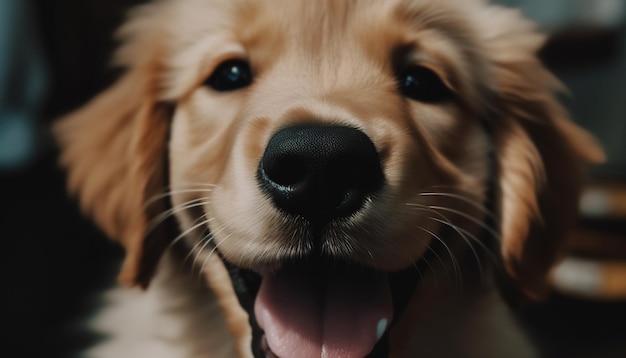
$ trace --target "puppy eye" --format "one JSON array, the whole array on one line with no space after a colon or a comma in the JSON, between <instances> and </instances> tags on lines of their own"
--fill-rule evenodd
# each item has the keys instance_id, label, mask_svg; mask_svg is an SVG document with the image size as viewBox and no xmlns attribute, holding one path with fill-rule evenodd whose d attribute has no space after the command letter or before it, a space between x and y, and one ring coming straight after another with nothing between
<instances>
[{"instance_id":1,"label":"puppy eye","mask_svg":"<svg viewBox=\"0 0 626 358\"><path fill-rule=\"evenodd\" d=\"M249 64L243 60L228 60L219 65L211 75L206 82L207 85L218 92L225 92L237 90L249 86L252 82L252 71Z\"/></svg>"},{"instance_id":2,"label":"puppy eye","mask_svg":"<svg viewBox=\"0 0 626 358\"><path fill-rule=\"evenodd\" d=\"M451 99L452 93L435 72L425 67L419 66L411 66L406 69L398 76L400 91L403 95L417 101L431 103L439 103Z\"/></svg>"}]
</instances>

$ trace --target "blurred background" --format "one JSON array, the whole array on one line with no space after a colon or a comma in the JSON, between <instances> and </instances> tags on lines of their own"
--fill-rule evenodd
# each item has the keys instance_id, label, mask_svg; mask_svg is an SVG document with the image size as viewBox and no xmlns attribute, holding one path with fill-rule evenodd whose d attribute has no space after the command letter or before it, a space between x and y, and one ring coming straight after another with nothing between
<instances>
[{"instance_id":1,"label":"blurred background","mask_svg":"<svg viewBox=\"0 0 626 358\"><path fill-rule=\"evenodd\" d=\"M70 357L99 338L79 325L98 303L98 293L114 280L112 267L121 256L120 249L107 242L99 231L79 215L75 202L66 197L63 172L56 165L57 151L49 133L49 127L55 119L80 105L113 82L119 73L107 64L115 43L111 35L123 19L128 8L144 1L132 0L0 0L0 333L0 349L11 357ZM609 161L593 169L582 201L580 227L572 239L568 257L554 269L553 278L555 293L546 304L530 308L523 320L532 329L545 357L626 357L626 0L499 0L504 4L519 8L553 36L540 54L544 62L570 87L571 95L562 96L575 121L595 134L606 149Z\"/></svg>"}]
</instances>

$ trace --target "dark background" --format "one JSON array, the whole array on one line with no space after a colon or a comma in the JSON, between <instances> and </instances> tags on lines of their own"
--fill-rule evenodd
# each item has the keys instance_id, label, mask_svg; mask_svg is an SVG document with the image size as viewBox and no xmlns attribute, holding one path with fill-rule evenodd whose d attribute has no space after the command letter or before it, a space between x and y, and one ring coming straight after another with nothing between
<instances>
[{"instance_id":1,"label":"dark background","mask_svg":"<svg viewBox=\"0 0 626 358\"><path fill-rule=\"evenodd\" d=\"M0 350L5 357L71 357L78 350L100 338L81 328L80 324L98 303L97 293L112 282L115 264L122 254L120 249L107 241L93 225L79 214L76 203L65 194L64 174L56 165L57 151L47 129L54 119L82 104L114 81L120 72L107 65L115 43L111 35L123 19L127 8L142 1L120 0L41 0L31 2L35 21L34 29L39 34L50 77L49 86L40 117L40 130L37 156L22 167L0 173ZM529 309L526 319L545 349L545 357L626 357L626 311L624 303L582 300L555 295L547 304ZM566 100L574 112L574 117L587 115L602 116L594 110L598 100L605 101L607 96L626 101L626 92L613 93L610 88L595 85L593 73L599 73L624 61L624 28L614 29L592 29L559 33L542 53L546 63L571 85L593 95ZM625 158L618 142L611 162L594 170L592 180L622 183L626 180ZM626 236L624 219L583 221L582 226ZM615 134L623 125L612 120L579 121L601 137ZM585 86L585 77L590 77L593 88Z\"/></svg>"},{"instance_id":2,"label":"dark background","mask_svg":"<svg viewBox=\"0 0 626 358\"><path fill-rule=\"evenodd\" d=\"M11 171L0 172L0 328L0 353L2 357L71 357L75 352L100 338L81 328L80 324L98 304L97 293L114 280L114 266L123 253L119 248L105 239L101 232L79 214L76 202L66 195L64 173L57 166L57 150L47 128L57 118L84 103L115 80L120 72L109 65L110 56L115 44L112 34L123 20L128 6L142 2L129 0L32 0L32 8L49 73L49 86L40 116L39 149L35 158L24 166Z\"/></svg>"}]
</instances>

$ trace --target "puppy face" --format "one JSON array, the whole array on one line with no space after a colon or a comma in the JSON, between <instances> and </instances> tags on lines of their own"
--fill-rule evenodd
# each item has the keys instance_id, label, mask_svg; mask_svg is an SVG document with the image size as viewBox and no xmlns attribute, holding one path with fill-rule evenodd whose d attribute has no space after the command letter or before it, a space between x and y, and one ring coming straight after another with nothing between
<instances>
[{"instance_id":1,"label":"puppy face","mask_svg":"<svg viewBox=\"0 0 626 358\"><path fill-rule=\"evenodd\" d=\"M542 293L544 275L574 219L581 169L589 162L602 160L602 154L590 137L567 120L552 93L559 85L533 55L543 40L518 13L476 1L226 1L190 0L186 2L162 1L140 8L122 32L125 42L117 58L129 71L117 85L60 123L56 130L63 150L62 161L69 169L70 188L81 196L82 205L111 236L124 244L128 253L121 280L146 285L167 245L183 242L219 297L231 329L240 339L242 356L248 354L251 320L254 355L363 357L370 354L386 355L384 338L412 294L420 264L430 252L461 275L456 253L469 250L478 262L482 253L497 255L512 282L529 295ZM178 219L180 236L168 237L154 225L170 214ZM235 293L228 272L238 288ZM488 251L495 242L498 251Z\"/></svg>"},{"instance_id":2,"label":"puppy face","mask_svg":"<svg viewBox=\"0 0 626 358\"><path fill-rule=\"evenodd\" d=\"M174 206L207 198L202 210L212 234L210 248L217 247L224 257L239 266L256 269L315 254L353 261L387 271L405 269L421 256L441 224L432 218L431 206L446 206L435 193L461 192L482 206L489 143L481 127L484 111L476 101L483 89L485 76L484 60L464 49L476 47L476 43L450 35L444 24L428 20L437 15L420 5L389 2L369 2L354 4L304 3L287 1L281 4L256 2L244 11L225 13L232 28L190 32L204 35L195 41L203 45L188 49L204 60L179 70L202 73L184 98L178 102L173 120L170 147L171 183L174 188L194 187L197 183L212 185L211 190L174 196ZM270 141L278 131L299 126L350 128L363 134L372 143L374 159L380 167L382 179L379 187L369 193L358 193L359 209L312 224L304 211L333 211L324 203L316 210L314 200L304 200L294 210L286 210L265 190L257 175ZM353 171L369 171L356 165L348 169L329 168L327 173L305 173L296 175L330 176L329 181L341 181ZM228 81L227 76L245 76L247 82L237 89L223 90L211 80ZM300 165L310 166L313 159L302 153L299 164L286 160L281 171L298 172ZM182 214L183 226L191 227L197 216ZM175 71L171 76L175 79L189 77ZM311 188L322 195L325 188ZM455 17L453 8L447 16Z\"/></svg>"}]
</instances>

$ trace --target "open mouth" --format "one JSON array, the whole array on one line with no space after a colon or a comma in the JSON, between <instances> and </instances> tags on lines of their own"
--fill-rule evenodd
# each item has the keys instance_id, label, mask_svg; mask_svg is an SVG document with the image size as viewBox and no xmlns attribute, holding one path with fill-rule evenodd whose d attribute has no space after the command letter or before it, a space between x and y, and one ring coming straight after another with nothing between
<instances>
[{"instance_id":1,"label":"open mouth","mask_svg":"<svg viewBox=\"0 0 626 358\"><path fill-rule=\"evenodd\" d=\"M365 268L336 263L308 265L287 264L274 271L265 272L254 306L254 313L260 328L264 330L269 349L278 357L364 357L371 352L377 341L381 338L393 316L392 299L387 275Z\"/></svg>"},{"instance_id":2,"label":"open mouth","mask_svg":"<svg viewBox=\"0 0 626 358\"><path fill-rule=\"evenodd\" d=\"M419 267L415 266L401 272L387 273L351 263L334 260L304 260L289 262L270 269L264 269L262 273L238 268L225 261L241 304L249 313L253 331L252 349L256 357L301 358L337 357L341 358L386 357L388 353L387 333L395 318L406 305L417 283Z\"/></svg>"}]
</instances>

